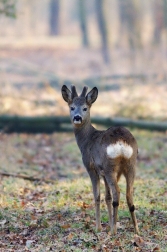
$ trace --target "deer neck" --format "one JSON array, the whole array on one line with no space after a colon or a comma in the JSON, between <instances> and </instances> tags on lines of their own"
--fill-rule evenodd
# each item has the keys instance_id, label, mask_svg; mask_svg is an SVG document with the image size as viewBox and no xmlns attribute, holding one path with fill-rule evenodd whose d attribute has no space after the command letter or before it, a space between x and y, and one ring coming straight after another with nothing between
<instances>
[{"instance_id":1,"label":"deer neck","mask_svg":"<svg viewBox=\"0 0 167 252\"><path fill-rule=\"evenodd\" d=\"M89 144L91 137L94 133L96 130L91 124L90 120L86 121L81 127L75 128L74 127L74 132L77 143L81 151L82 152Z\"/></svg>"}]
</instances>

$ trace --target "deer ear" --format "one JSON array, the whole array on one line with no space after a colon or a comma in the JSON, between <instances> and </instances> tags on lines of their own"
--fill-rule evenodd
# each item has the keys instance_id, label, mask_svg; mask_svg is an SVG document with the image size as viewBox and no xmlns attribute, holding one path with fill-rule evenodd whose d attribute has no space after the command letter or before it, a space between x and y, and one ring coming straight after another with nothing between
<instances>
[{"instance_id":1,"label":"deer ear","mask_svg":"<svg viewBox=\"0 0 167 252\"><path fill-rule=\"evenodd\" d=\"M98 94L98 89L95 87L87 94L86 99L87 103L90 105L96 101Z\"/></svg>"},{"instance_id":2,"label":"deer ear","mask_svg":"<svg viewBox=\"0 0 167 252\"><path fill-rule=\"evenodd\" d=\"M68 89L66 85L63 85L61 90L63 99L68 103L72 101L72 94L70 90Z\"/></svg>"}]
</instances>

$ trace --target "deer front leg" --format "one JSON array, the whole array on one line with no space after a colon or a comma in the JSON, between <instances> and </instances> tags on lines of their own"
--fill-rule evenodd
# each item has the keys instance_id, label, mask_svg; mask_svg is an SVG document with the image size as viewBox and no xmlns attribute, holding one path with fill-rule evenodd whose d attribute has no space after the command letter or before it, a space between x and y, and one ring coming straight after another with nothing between
<instances>
[{"instance_id":1,"label":"deer front leg","mask_svg":"<svg viewBox=\"0 0 167 252\"><path fill-rule=\"evenodd\" d=\"M95 170L94 169L90 169L92 170L89 170L89 175L91 179L93 190L94 197L95 203L96 219L96 229L97 231L101 231L101 227L100 214L100 180L99 176Z\"/></svg>"}]
</instances>

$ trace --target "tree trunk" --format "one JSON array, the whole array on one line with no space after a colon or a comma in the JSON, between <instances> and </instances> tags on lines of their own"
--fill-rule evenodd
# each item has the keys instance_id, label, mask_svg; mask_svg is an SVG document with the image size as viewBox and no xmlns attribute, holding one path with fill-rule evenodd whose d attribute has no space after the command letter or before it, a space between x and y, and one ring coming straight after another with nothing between
<instances>
[{"instance_id":1,"label":"tree trunk","mask_svg":"<svg viewBox=\"0 0 167 252\"><path fill-rule=\"evenodd\" d=\"M139 14L139 9L135 0L119 0L119 12L121 24L120 38L122 37L122 33L123 35L126 31L126 34L128 41L129 46L132 51L134 51L135 47L141 45L141 40L140 35L141 37L141 32L139 24L141 22Z\"/></svg>"},{"instance_id":2,"label":"tree trunk","mask_svg":"<svg viewBox=\"0 0 167 252\"><path fill-rule=\"evenodd\" d=\"M155 24L154 29L154 44L158 45L161 41L161 39L162 31L164 27L164 22L163 17L166 16L166 12L164 16L163 14L163 5L162 0L157 1L155 0L154 3L154 20Z\"/></svg>"},{"instance_id":3,"label":"tree trunk","mask_svg":"<svg viewBox=\"0 0 167 252\"><path fill-rule=\"evenodd\" d=\"M82 44L84 47L88 47L89 45L88 37L87 24L87 20L86 9L85 0L78 0L79 10L79 17L80 25L82 36Z\"/></svg>"},{"instance_id":4,"label":"tree trunk","mask_svg":"<svg viewBox=\"0 0 167 252\"><path fill-rule=\"evenodd\" d=\"M58 0L50 0L50 35L54 36L58 35L60 31L59 28L59 15L60 5L60 1Z\"/></svg>"},{"instance_id":5,"label":"tree trunk","mask_svg":"<svg viewBox=\"0 0 167 252\"><path fill-rule=\"evenodd\" d=\"M167 30L167 0L163 0L163 6L164 16L163 14L164 18L164 25L166 32Z\"/></svg>"},{"instance_id":6,"label":"tree trunk","mask_svg":"<svg viewBox=\"0 0 167 252\"><path fill-rule=\"evenodd\" d=\"M96 10L97 17L97 21L99 29L100 35L101 35L102 49L103 58L105 63L108 64L110 61L110 57L108 43L107 29L105 17L104 8L105 0L95 0Z\"/></svg>"}]
</instances>

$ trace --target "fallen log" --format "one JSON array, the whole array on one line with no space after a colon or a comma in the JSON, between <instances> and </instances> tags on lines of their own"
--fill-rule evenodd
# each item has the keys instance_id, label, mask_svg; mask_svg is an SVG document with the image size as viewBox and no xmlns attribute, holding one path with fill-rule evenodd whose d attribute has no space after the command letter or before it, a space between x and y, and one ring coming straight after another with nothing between
<instances>
[{"instance_id":1,"label":"fallen log","mask_svg":"<svg viewBox=\"0 0 167 252\"><path fill-rule=\"evenodd\" d=\"M147 130L154 131L166 131L167 129L167 122L156 122L152 121L138 120L134 120L126 118L93 118L92 121L92 123L98 124L106 126L122 126L131 128L135 128Z\"/></svg>"},{"instance_id":2,"label":"fallen log","mask_svg":"<svg viewBox=\"0 0 167 252\"><path fill-rule=\"evenodd\" d=\"M19 116L1 115L0 118L0 129L2 133L38 133L42 133L65 132L69 132L73 130L71 124L71 122L69 116L49 116L51 117L45 116L29 117ZM134 120L126 118L111 118L93 117L91 120L93 124L101 125L106 127L115 126L126 126L124 127L143 129L153 131L167 131L167 122L159 122L140 120Z\"/></svg>"}]
</instances>

